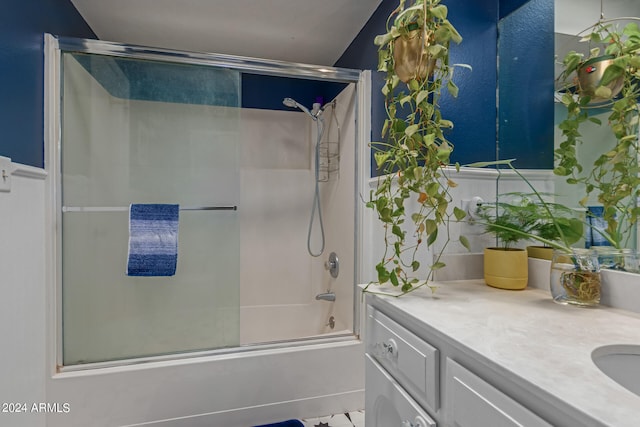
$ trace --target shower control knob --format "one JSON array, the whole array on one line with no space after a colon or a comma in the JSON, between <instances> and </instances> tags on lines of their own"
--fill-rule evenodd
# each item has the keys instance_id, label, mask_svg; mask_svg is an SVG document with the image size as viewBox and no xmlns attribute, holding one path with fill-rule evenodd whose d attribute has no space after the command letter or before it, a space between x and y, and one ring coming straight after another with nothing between
<instances>
[{"instance_id":1,"label":"shower control knob","mask_svg":"<svg viewBox=\"0 0 640 427\"><path fill-rule=\"evenodd\" d=\"M329 256L329 260L325 262L325 269L329 270L330 273L333 278L337 278L339 273L339 263L338 258L335 252L332 252Z\"/></svg>"}]
</instances>

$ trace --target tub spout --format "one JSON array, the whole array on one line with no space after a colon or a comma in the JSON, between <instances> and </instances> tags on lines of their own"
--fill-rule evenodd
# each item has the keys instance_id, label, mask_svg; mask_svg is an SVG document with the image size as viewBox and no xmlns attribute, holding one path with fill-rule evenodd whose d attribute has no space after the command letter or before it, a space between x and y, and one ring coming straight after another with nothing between
<instances>
[{"instance_id":1,"label":"tub spout","mask_svg":"<svg viewBox=\"0 0 640 427\"><path fill-rule=\"evenodd\" d=\"M334 301L335 301L336 297L334 292L328 292L324 293L321 293L317 295L316 295L315 299L317 300Z\"/></svg>"}]
</instances>

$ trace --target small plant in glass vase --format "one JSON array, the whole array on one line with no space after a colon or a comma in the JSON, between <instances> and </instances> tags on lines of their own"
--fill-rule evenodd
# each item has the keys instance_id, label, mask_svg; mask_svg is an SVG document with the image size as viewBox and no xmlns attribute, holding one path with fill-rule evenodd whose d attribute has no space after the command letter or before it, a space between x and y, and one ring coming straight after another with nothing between
<instances>
[{"instance_id":1,"label":"small plant in glass vase","mask_svg":"<svg viewBox=\"0 0 640 427\"><path fill-rule=\"evenodd\" d=\"M410 6L401 0L398 7L391 13L387 21L387 32L376 37L374 43L379 46L379 70L387 75L382 91L385 96L385 108L387 115L382 131L383 142L373 142L372 147L377 167L381 172L376 189L371 191L367 206L375 211L384 228L385 249L382 259L376 266L379 285L387 283L400 288L403 294L428 284L434 271L444 266L440 259L449 238L448 221L464 219L465 212L453 205L450 189L457 185L446 175L454 145L445 137L445 132L453 127L453 123L442 116L439 101L444 90L456 97L459 89L452 80L453 67L449 62L449 46L451 42L458 43L463 39L447 18L448 8L437 0L414 0ZM429 272L423 280L413 277L421 267L419 248L426 246L431 248L440 236L445 238L440 250L428 267ZM466 239L462 238L462 244L468 246Z\"/></svg>"},{"instance_id":2,"label":"small plant in glass vase","mask_svg":"<svg viewBox=\"0 0 640 427\"><path fill-rule=\"evenodd\" d=\"M600 235L614 248L623 249L633 243L634 227L637 223L639 211L637 200L640 195L640 181L638 163L638 122L640 115L638 100L640 93L640 30L636 22L630 22L621 29L615 24L618 20L601 20L591 28L591 32L582 38L582 42L588 42L593 46L588 57L574 51L567 54L563 61L564 69L559 79L564 82L566 89L562 97L562 104L567 108L567 117L559 125L563 138L555 152L555 174L566 178L567 183L577 185L584 194L579 203L586 209L594 198L602 208L602 216L607 228L591 230ZM595 116L603 111L607 112L607 125L612 135L613 145L601 144L602 150L591 165L580 164L579 149L582 143L581 126L589 121L602 126L602 121Z\"/></svg>"},{"instance_id":3,"label":"small plant in glass vase","mask_svg":"<svg viewBox=\"0 0 640 427\"><path fill-rule=\"evenodd\" d=\"M581 306L590 306L598 304L600 299L600 276L598 258L592 250L571 247L581 239L586 225L579 212L548 200L553 195L542 195L513 164L514 159L491 162L476 163L468 166L483 167L497 165L506 165L522 179L531 191L530 193L515 193L518 198L518 203L507 203L501 202L485 208L479 212L481 218L478 222L484 225L486 230L504 241L514 244L520 240L533 240L554 248L551 265L550 288L554 301L565 304L573 304ZM500 286L500 282L491 286L509 289L523 289L521 280L508 286ZM489 273L500 277L506 275L499 267L505 263L498 263ZM514 264L527 262L524 254ZM485 258L485 281L487 267Z\"/></svg>"}]
</instances>

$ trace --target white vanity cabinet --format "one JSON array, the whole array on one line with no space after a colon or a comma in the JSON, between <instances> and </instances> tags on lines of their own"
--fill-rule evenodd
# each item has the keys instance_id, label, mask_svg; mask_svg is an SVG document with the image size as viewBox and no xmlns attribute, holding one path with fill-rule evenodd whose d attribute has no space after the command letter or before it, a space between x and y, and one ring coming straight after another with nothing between
<instances>
[{"instance_id":1,"label":"white vanity cabinet","mask_svg":"<svg viewBox=\"0 0 640 427\"><path fill-rule=\"evenodd\" d=\"M362 324L367 356L365 403L367 427L425 426L454 427L640 427L640 396L626 389L601 371L591 357L602 345L637 345L640 327L640 314L607 308L587 309L555 304L547 291L536 289L506 291L486 286L482 280L437 282L436 295L421 289L401 297L365 293ZM379 422L374 418L385 413L394 415ZM409 405L397 403L401 400L413 402Z\"/></svg>"},{"instance_id":2,"label":"white vanity cabinet","mask_svg":"<svg viewBox=\"0 0 640 427\"><path fill-rule=\"evenodd\" d=\"M432 341L423 332L420 337L403 324L402 315L385 314L384 308L368 304L366 310L366 329L365 414L367 427L425 427L440 426L463 427L551 427L549 423L456 361L460 350L434 336Z\"/></svg>"},{"instance_id":3,"label":"white vanity cabinet","mask_svg":"<svg viewBox=\"0 0 640 427\"><path fill-rule=\"evenodd\" d=\"M480 426L503 427L551 427L551 425L527 409L462 366L451 359L447 357L446 366L446 388L447 392L445 417L447 425L459 427L475 427Z\"/></svg>"}]
</instances>

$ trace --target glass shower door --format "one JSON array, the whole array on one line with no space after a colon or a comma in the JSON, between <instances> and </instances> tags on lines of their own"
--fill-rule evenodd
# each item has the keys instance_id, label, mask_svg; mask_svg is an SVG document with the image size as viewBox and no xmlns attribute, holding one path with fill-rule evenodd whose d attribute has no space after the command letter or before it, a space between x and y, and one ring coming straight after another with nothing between
<instances>
[{"instance_id":1,"label":"glass shower door","mask_svg":"<svg viewBox=\"0 0 640 427\"><path fill-rule=\"evenodd\" d=\"M239 346L239 228L237 212L240 192L238 139L240 106L240 74L236 71L214 67L63 52L63 66L61 167L62 317L63 365L72 365ZM132 277L126 275L129 237L129 204L180 204L176 275L167 277Z\"/></svg>"}]
</instances>

